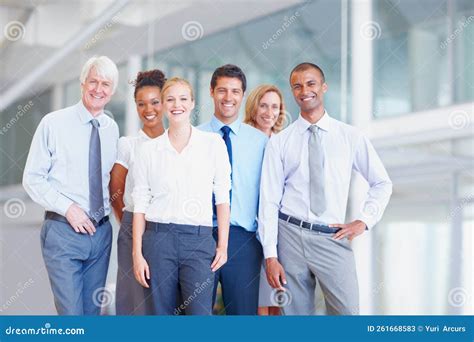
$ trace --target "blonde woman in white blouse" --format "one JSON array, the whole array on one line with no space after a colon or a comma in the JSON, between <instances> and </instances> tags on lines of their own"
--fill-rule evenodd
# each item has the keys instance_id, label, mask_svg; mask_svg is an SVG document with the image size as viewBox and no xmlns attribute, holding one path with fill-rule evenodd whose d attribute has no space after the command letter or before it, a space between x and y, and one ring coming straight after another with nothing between
<instances>
[{"instance_id":1,"label":"blonde woman in white blouse","mask_svg":"<svg viewBox=\"0 0 474 342\"><path fill-rule=\"evenodd\" d=\"M231 169L225 144L220 135L199 131L190 124L190 115L195 106L192 88L185 79L173 78L166 82L162 90L163 107L169 122L169 127L163 135L152 141L144 143L135 164L135 185L132 196L135 204L133 222L133 257L135 278L144 288L151 288L155 315L171 315L184 313L194 315L211 315L214 280L214 272L226 263L230 213L229 198ZM217 244L212 235L213 195L215 199L215 207L218 223L218 235ZM181 293L182 304L177 307L176 303Z\"/></svg>"}]
</instances>

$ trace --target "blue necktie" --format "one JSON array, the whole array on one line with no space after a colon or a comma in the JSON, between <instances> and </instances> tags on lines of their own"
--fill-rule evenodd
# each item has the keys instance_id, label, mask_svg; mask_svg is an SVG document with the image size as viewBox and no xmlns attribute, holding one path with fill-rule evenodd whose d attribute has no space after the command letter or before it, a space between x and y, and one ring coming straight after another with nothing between
<instances>
[{"instance_id":1,"label":"blue necktie","mask_svg":"<svg viewBox=\"0 0 474 342\"><path fill-rule=\"evenodd\" d=\"M102 182L101 157L101 148L99 130L99 122L95 119L91 120L92 127L89 148L89 194L90 216L93 219L97 222L103 218L104 214L104 204Z\"/></svg>"},{"instance_id":2,"label":"blue necktie","mask_svg":"<svg viewBox=\"0 0 474 342\"><path fill-rule=\"evenodd\" d=\"M229 135L231 130L230 127L226 126L224 126L220 129L223 133L223 139L226 145L230 163L231 167L231 171L232 169L232 145L230 137L230 135ZM231 176L232 178L232 174L231 172Z\"/></svg>"},{"instance_id":3,"label":"blue necktie","mask_svg":"<svg viewBox=\"0 0 474 342\"><path fill-rule=\"evenodd\" d=\"M223 139L226 145L230 164L231 168L231 180L232 178L232 145L230 137L230 133L231 129L227 126L224 126L220 128L223 133ZM215 197L213 193L213 211L214 217L216 214ZM229 193L230 199L230 204L231 202L232 194L232 190L231 189Z\"/></svg>"}]
</instances>

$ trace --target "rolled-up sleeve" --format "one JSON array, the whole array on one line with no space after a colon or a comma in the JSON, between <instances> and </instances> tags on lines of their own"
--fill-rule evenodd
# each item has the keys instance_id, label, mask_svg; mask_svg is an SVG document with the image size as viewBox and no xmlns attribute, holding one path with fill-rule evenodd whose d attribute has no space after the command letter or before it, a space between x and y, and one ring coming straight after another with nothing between
<instances>
[{"instance_id":1,"label":"rolled-up sleeve","mask_svg":"<svg viewBox=\"0 0 474 342\"><path fill-rule=\"evenodd\" d=\"M116 159L115 163L122 165L124 168L129 169L130 161L131 149L131 145L128 137L121 137L118 141L117 159Z\"/></svg>"},{"instance_id":2,"label":"rolled-up sleeve","mask_svg":"<svg viewBox=\"0 0 474 342\"><path fill-rule=\"evenodd\" d=\"M62 194L48 182L48 176L49 172L53 166L52 156L50 148L48 144L52 142L50 130L46 116L39 124L33 137L30 149L24 170L22 183L24 188L33 201L34 201L46 209L53 211L65 216L68 209L74 202Z\"/></svg>"},{"instance_id":3,"label":"rolled-up sleeve","mask_svg":"<svg viewBox=\"0 0 474 342\"><path fill-rule=\"evenodd\" d=\"M134 204L134 213L141 213L145 214L150 204L151 198L151 188L149 183L148 170L149 169L148 164L151 159L148 154L148 144L144 143L140 148L136 159L133 164L134 183L134 187L132 192L132 196Z\"/></svg>"},{"instance_id":4,"label":"rolled-up sleeve","mask_svg":"<svg viewBox=\"0 0 474 342\"><path fill-rule=\"evenodd\" d=\"M213 192L215 197L215 201L216 205L224 203L230 203L230 198L229 194L231 187L231 168L228 155L226 146L223 139L216 135L214 144L215 148L215 170L213 186Z\"/></svg>"},{"instance_id":5,"label":"rolled-up sleeve","mask_svg":"<svg viewBox=\"0 0 474 342\"><path fill-rule=\"evenodd\" d=\"M267 143L263 161L260 188L258 236L263 248L264 258L277 257L278 223L278 214L283 193L285 179L282 159L278 143L275 136Z\"/></svg>"},{"instance_id":6,"label":"rolled-up sleeve","mask_svg":"<svg viewBox=\"0 0 474 342\"><path fill-rule=\"evenodd\" d=\"M359 140L355 154L353 169L365 178L369 185L369 189L365 200L361 207L360 213L357 218L365 223L368 229L372 228L381 218L392 193L392 183L382 162L368 138L362 135Z\"/></svg>"}]
</instances>

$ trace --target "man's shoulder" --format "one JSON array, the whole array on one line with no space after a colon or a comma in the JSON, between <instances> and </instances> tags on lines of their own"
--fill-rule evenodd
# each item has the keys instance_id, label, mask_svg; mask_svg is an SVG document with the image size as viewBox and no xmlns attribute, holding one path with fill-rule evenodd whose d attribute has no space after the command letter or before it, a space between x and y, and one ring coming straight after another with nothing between
<instances>
[{"instance_id":1,"label":"man's shoulder","mask_svg":"<svg viewBox=\"0 0 474 342\"><path fill-rule=\"evenodd\" d=\"M242 122L241 125L240 130L247 136L251 137L253 141L257 141L262 143L265 144L268 140L268 138L263 132L252 126Z\"/></svg>"},{"instance_id":2,"label":"man's shoulder","mask_svg":"<svg viewBox=\"0 0 474 342\"><path fill-rule=\"evenodd\" d=\"M361 130L354 126L334 118L330 117L330 124L332 129L336 130L337 134L341 136L341 135L352 140L353 139L354 139L358 140L363 134Z\"/></svg>"},{"instance_id":3,"label":"man's shoulder","mask_svg":"<svg viewBox=\"0 0 474 342\"><path fill-rule=\"evenodd\" d=\"M211 132L212 132L211 121L206 121L208 122L205 122L197 126L196 128L202 131Z\"/></svg>"}]
</instances>

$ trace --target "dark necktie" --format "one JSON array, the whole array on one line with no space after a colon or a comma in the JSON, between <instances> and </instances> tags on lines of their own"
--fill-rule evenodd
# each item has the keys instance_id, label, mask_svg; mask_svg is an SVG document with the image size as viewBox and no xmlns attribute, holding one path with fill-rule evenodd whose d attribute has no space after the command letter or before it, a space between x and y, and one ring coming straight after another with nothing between
<instances>
[{"instance_id":1,"label":"dark necktie","mask_svg":"<svg viewBox=\"0 0 474 342\"><path fill-rule=\"evenodd\" d=\"M224 126L220 129L223 133L223 139L226 145L230 163L231 167L231 171L232 169L232 161L233 163L232 156L232 145L230 137L230 135L229 135L231 130L230 127L226 126Z\"/></svg>"},{"instance_id":2,"label":"dark necktie","mask_svg":"<svg viewBox=\"0 0 474 342\"><path fill-rule=\"evenodd\" d=\"M104 204L102 182L101 157L101 148L99 130L99 122L95 119L91 120L92 127L89 148L89 195L90 213L90 217L97 222L103 218L104 214Z\"/></svg>"}]
</instances>

